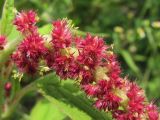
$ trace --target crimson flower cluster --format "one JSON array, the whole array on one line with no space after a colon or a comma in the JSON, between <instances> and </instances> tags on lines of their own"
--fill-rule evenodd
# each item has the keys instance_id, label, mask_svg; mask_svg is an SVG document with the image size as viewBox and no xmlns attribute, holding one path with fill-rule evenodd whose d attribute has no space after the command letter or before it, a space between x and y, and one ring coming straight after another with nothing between
<instances>
[{"instance_id":1,"label":"crimson flower cluster","mask_svg":"<svg viewBox=\"0 0 160 120\"><path fill-rule=\"evenodd\" d=\"M25 37L12 57L18 68L23 72L31 73L35 73L38 66L39 60L44 60L47 66L52 69L56 71L57 75L59 75L61 79L65 79L69 78L78 81L81 88L87 95L91 97L95 100L94 105L97 109L105 111L110 111L114 119L119 120L157 120L159 119L157 107L151 103L148 102L144 94L144 91L135 83L130 82L125 76L125 78L121 77L121 70L115 54L112 51L111 47L105 44L103 38L97 36L93 36L88 33L85 38L78 36L74 33L72 25L70 25L66 19L54 21L52 25L53 25L53 29L51 35L50 46L46 48L44 44L46 41L39 34L35 25L37 21L36 18L36 13L32 11L19 13L15 18L14 23L17 27L17 28Z\"/></svg>"},{"instance_id":2,"label":"crimson flower cluster","mask_svg":"<svg viewBox=\"0 0 160 120\"><path fill-rule=\"evenodd\" d=\"M6 44L6 37L1 35L0 36L0 50L4 49L4 45Z\"/></svg>"}]
</instances>

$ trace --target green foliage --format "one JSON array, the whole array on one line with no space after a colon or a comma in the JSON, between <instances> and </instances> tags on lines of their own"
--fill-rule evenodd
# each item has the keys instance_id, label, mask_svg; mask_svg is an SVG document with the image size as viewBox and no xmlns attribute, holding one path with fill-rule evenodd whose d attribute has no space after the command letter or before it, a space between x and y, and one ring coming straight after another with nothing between
<instances>
[{"instance_id":1,"label":"green foliage","mask_svg":"<svg viewBox=\"0 0 160 120\"><path fill-rule=\"evenodd\" d=\"M52 119L60 120L64 120L66 116L64 116L66 115L62 113L63 109L61 111L57 109L55 105L50 102L49 102L45 100L40 100L40 101L36 103L36 104L33 108L31 112L30 119L31 120L54 120Z\"/></svg>"},{"instance_id":2,"label":"green foliage","mask_svg":"<svg viewBox=\"0 0 160 120\"><path fill-rule=\"evenodd\" d=\"M122 50L121 49L121 54L123 57L126 63L127 63L131 70L132 69L136 74L140 74L140 71L136 64L134 62L132 57L129 53L128 51Z\"/></svg>"},{"instance_id":3,"label":"green foliage","mask_svg":"<svg viewBox=\"0 0 160 120\"><path fill-rule=\"evenodd\" d=\"M14 0L5 0L4 6L3 9L1 21L0 28L1 34L6 35L6 36L9 35L12 30L13 26L13 21L12 21L15 16L14 5Z\"/></svg>"},{"instance_id":4,"label":"green foliage","mask_svg":"<svg viewBox=\"0 0 160 120\"><path fill-rule=\"evenodd\" d=\"M71 119L75 120L86 119L84 120L98 119L103 120L107 120L111 119L107 116L107 113L104 113L97 110L92 107L92 103L87 98L80 90L73 80L61 81L61 83L55 74L51 74L37 81L38 86L40 89L40 93L53 104L54 104L55 107L61 110L63 110L64 114L65 114L71 118Z\"/></svg>"},{"instance_id":5,"label":"green foliage","mask_svg":"<svg viewBox=\"0 0 160 120\"><path fill-rule=\"evenodd\" d=\"M79 120L83 119L87 120L91 120L91 117L86 114L75 107L71 106L69 105L71 104L64 104L66 103L59 101L61 100L58 100L53 97L47 96L49 95L44 95L46 99L48 99L52 104L53 102L54 107L55 107L62 111L67 115L70 116L68 117L75 120Z\"/></svg>"},{"instance_id":6,"label":"green foliage","mask_svg":"<svg viewBox=\"0 0 160 120\"><path fill-rule=\"evenodd\" d=\"M3 7L3 11L0 23L0 36L1 34L5 35L9 35L9 34L11 31L13 24L12 26L12 22L14 15L13 11L14 7L14 0L6 0ZM0 103L0 118L1 118L2 110L1 108L3 108L4 98L5 97L1 97L4 96L3 92L4 90L3 91L4 81L5 77L3 75L1 71L0 72L0 96L1 96ZM5 59L7 59L7 54L4 52L0 54L0 67L1 69L4 61L5 63Z\"/></svg>"}]
</instances>

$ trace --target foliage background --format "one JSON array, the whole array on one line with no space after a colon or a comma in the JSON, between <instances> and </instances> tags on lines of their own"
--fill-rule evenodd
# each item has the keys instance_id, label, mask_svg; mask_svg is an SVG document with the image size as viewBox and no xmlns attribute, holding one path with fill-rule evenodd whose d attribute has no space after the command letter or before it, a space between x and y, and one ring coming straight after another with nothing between
<instances>
[{"instance_id":1,"label":"foliage background","mask_svg":"<svg viewBox=\"0 0 160 120\"><path fill-rule=\"evenodd\" d=\"M15 0L15 6L19 12L21 10L33 9L37 11L39 15L40 19L40 23L37 25L42 26L53 21L52 20L66 17L72 20L75 25L79 27L80 30L84 31L88 31L92 33L96 33L105 36L105 39L108 44L113 44L114 49L118 56L123 72L122 76L127 75L130 80L138 82L146 91L146 93L149 99L159 106L160 106L160 1L158 0ZM29 100L27 104L34 104L35 101ZM0 9L2 7L4 0L0 0ZM44 102L40 102L37 104L41 104ZM24 99L24 104L26 104L25 101ZM27 97L31 97L31 95Z\"/></svg>"}]
</instances>

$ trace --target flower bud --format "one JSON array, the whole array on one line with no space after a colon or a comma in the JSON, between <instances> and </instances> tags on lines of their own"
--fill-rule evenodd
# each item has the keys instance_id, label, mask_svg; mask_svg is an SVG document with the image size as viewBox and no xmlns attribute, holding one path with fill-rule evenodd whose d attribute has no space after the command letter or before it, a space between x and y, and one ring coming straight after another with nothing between
<instances>
[{"instance_id":1,"label":"flower bud","mask_svg":"<svg viewBox=\"0 0 160 120\"><path fill-rule=\"evenodd\" d=\"M11 96L10 95L10 91L11 93L12 86L11 82L6 82L4 86L6 98L7 97Z\"/></svg>"},{"instance_id":2,"label":"flower bud","mask_svg":"<svg viewBox=\"0 0 160 120\"><path fill-rule=\"evenodd\" d=\"M0 34L0 50L3 50L4 48L5 43L6 45L6 40L5 36L1 36Z\"/></svg>"}]
</instances>

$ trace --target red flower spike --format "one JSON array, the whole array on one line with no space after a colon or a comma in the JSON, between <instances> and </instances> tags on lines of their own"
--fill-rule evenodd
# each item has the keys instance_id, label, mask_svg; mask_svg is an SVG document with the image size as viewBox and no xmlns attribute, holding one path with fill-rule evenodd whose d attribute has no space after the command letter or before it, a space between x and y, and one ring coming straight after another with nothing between
<instances>
[{"instance_id":1,"label":"red flower spike","mask_svg":"<svg viewBox=\"0 0 160 120\"><path fill-rule=\"evenodd\" d=\"M115 56L112 52L108 50L109 47L105 45L105 43L102 38L96 36L94 37L89 34L84 38L75 36L73 36L71 28L68 24L67 20L58 20L53 23L52 38L51 43L51 48L48 50L44 47L43 38L37 35L37 28L35 27L36 19L36 14L32 11L27 13L23 12L16 17L14 24L18 27L16 28L27 36L24 41L20 45L17 50L12 57L15 62L20 70L24 72L30 73L34 73L38 66L39 59L45 58L47 65L51 68L55 70L57 74L63 79L69 78L78 80L82 89L87 95L91 97L95 100L94 105L97 108L101 110L110 111L116 120L140 120L145 119L154 120L158 120L158 112L157 108L153 105L147 103L143 91L135 83L131 83L124 78L121 77L121 71L120 66Z\"/></svg>"}]
</instances>

